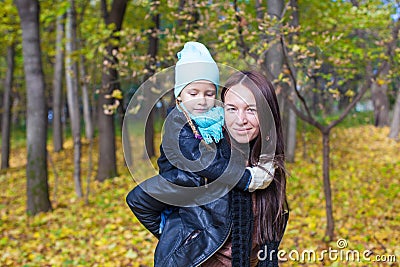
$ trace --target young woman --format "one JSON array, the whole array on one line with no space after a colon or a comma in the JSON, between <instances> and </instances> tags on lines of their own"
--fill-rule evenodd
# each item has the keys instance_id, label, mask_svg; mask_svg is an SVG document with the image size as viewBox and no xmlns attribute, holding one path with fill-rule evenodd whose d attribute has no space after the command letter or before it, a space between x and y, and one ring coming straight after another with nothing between
<instances>
[{"instance_id":1,"label":"young woman","mask_svg":"<svg viewBox=\"0 0 400 267\"><path fill-rule=\"evenodd\" d=\"M139 185L127 195L127 203L131 209L144 226L152 232L159 240L155 253L154 266L277 266L278 262L277 255L279 244L284 232L288 217L286 198L286 180L284 168L283 140L278 106L273 86L261 74L254 72L240 72L230 78L221 93L224 104L225 122L226 131L224 140L230 139L231 151L222 149L227 154L239 151L243 162L235 164L242 169L246 164L248 168L266 165L263 155L274 155L272 160L274 170L268 174L273 174L273 178L268 187L255 191L246 189L233 171L229 173L237 184L235 188L228 193L209 203L198 206L175 207L165 222L164 229L160 236L159 230L162 219L161 213L169 206L147 194ZM163 176L171 181L184 184L189 181L195 186L201 186L201 176L196 177L197 174L175 173L165 172ZM163 194L169 194L179 198L179 191L171 191L165 190ZM254 169L248 169L253 175ZM231 155L224 155L229 159ZM260 254L263 249L268 249ZM246 154L246 150L251 152Z\"/></svg>"},{"instance_id":2,"label":"young woman","mask_svg":"<svg viewBox=\"0 0 400 267\"><path fill-rule=\"evenodd\" d=\"M286 197L286 178L284 164L284 147L281 122L278 104L273 85L261 74L254 71L237 73L230 77L221 93L221 98L224 103L225 115L225 127L229 133L232 147L239 149L250 146L250 151L247 162L247 166L255 166L263 160L261 156L274 154L273 160L275 168L274 178L270 185L263 190L258 190L249 194L235 189L230 192L230 199L232 227L231 238L202 265L207 267L214 266L278 266L277 256L279 244L283 236L288 218L288 207Z\"/></svg>"}]
</instances>

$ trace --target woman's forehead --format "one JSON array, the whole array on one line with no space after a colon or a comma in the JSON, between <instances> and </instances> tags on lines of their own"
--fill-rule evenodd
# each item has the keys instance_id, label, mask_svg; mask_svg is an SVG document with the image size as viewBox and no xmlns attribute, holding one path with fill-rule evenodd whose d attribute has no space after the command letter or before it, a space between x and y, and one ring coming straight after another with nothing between
<instances>
[{"instance_id":1,"label":"woman's forehead","mask_svg":"<svg viewBox=\"0 0 400 267\"><path fill-rule=\"evenodd\" d=\"M256 101L254 95L251 90L244 86L240 84L232 86L226 93L225 96L225 104L230 105L242 105L251 106L256 105Z\"/></svg>"}]
</instances>

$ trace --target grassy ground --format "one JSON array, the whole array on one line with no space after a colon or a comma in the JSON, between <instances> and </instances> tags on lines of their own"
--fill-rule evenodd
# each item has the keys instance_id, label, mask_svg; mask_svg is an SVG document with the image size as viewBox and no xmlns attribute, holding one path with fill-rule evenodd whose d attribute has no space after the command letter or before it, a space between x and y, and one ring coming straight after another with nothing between
<instances>
[{"instance_id":1,"label":"grassy ground","mask_svg":"<svg viewBox=\"0 0 400 267\"><path fill-rule=\"evenodd\" d=\"M335 240L328 242L323 241L326 224L322 177L321 139L317 132L311 131L299 136L299 142L296 157L296 163L286 164L290 175L287 189L291 210L289 223L281 247L288 261L283 266L305 265L310 266L371 266L397 266L400 261L400 188L399 184L400 170L400 144L387 138L388 128L378 129L371 126L342 127L333 131L331 141L331 177L335 226ZM135 184L124 164L120 138L117 151L119 176L101 183L91 180L90 185L89 205L85 205L84 201L75 197L72 174L73 168L73 155L71 139L66 142L64 151L57 153L50 152L54 165L48 167L50 192L53 211L33 217L26 216L25 211L26 203L25 148L18 146L12 150L10 170L0 173L0 252L0 266L152 266L152 256L157 241L138 222L125 203L125 195ZM364 250L371 250L373 254L369 258L374 261L379 256L397 255L397 263L389 263L345 261L342 254L351 251L359 251L361 260ZM307 250L313 250L319 258L324 250L335 249L343 252L336 262L332 256L324 254L321 259L300 261L301 253ZM135 159L135 177L148 177L154 172L151 163ZM88 158L88 143L84 142L83 149L82 172L83 185L86 191L86 181ZM339 250L336 241L341 238L347 241L347 247ZM141 154L141 147L135 143L133 148ZM97 149L95 145L93 159L97 161ZM55 170L58 175L57 182L54 175Z\"/></svg>"}]
</instances>

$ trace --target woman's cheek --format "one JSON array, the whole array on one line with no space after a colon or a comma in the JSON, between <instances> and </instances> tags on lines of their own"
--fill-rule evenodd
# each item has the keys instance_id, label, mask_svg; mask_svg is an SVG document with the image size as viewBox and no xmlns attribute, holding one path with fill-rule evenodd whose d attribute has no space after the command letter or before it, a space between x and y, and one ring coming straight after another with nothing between
<instances>
[{"instance_id":1,"label":"woman's cheek","mask_svg":"<svg viewBox=\"0 0 400 267\"><path fill-rule=\"evenodd\" d=\"M229 113L225 113L225 124L228 128L229 131L229 129L232 125L234 121L234 117L233 114Z\"/></svg>"},{"instance_id":2,"label":"woman's cheek","mask_svg":"<svg viewBox=\"0 0 400 267\"><path fill-rule=\"evenodd\" d=\"M257 129L258 132L260 127L259 125L260 125L259 121L258 116L254 115L251 119L251 123L254 128L258 128Z\"/></svg>"}]
</instances>

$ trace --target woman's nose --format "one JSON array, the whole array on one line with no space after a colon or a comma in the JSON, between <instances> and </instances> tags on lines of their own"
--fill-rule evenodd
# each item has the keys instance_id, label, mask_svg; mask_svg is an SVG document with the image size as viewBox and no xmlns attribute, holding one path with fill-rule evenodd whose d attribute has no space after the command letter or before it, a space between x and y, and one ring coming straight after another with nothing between
<instances>
[{"instance_id":1,"label":"woman's nose","mask_svg":"<svg viewBox=\"0 0 400 267\"><path fill-rule=\"evenodd\" d=\"M246 112L242 111L239 111L238 114L238 118L237 123L240 124L244 124L248 123L247 115Z\"/></svg>"}]
</instances>

